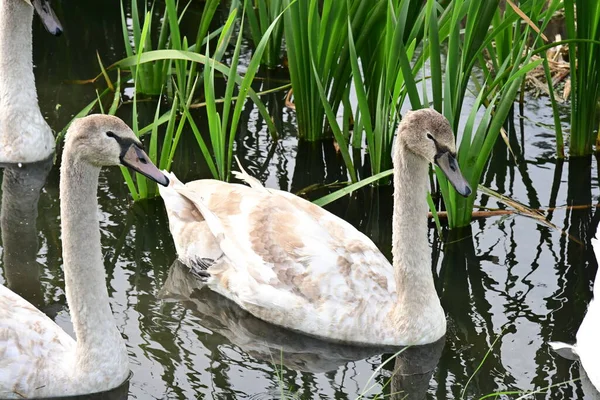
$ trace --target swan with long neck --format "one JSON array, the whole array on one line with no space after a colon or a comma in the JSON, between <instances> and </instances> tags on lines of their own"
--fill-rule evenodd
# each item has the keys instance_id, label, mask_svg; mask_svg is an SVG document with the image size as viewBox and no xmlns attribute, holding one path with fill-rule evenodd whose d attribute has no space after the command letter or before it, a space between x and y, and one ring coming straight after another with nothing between
<instances>
[{"instance_id":1,"label":"swan with long neck","mask_svg":"<svg viewBox=\"0 0 600 400\"><path fill-rule=\"evenodd\" d=\"M32 22L34 11L36 9L48 31L56 35L62 32L60 24L46 0L33 0L33 4L28 0L0 0L0 163L28 163L44 160L54 152L54 137L39 108L33 70Z\"/></svg>"},{"instance_id":2,"label":"swan with long neck","mask_svg":"<svg viewBox=\"0 0 600 400\"><path fill-rule=\"evenodd\" d=\"M322 338L349 343L383 345L412 345L433 343L446 332L446 319L434 286L429 246L427 240L427 216L428 165L433 162L442 170L459 193L466 196L472 191L461 174L455 156L454 136L447 120L434 110L425 109L407 113L399 127L395 145L394 164L393 267L371 240L348 223L315 205L289 193L264 187L255 179L242 172L237 174L251 187L210 180L201 180L182 184L170 173L170 186L159 189L166 206L172 233L179 258L214 290L229 298L258 318L291 329Z\"/></svg>"},{"instance_id":3,"label":"swan with long neck","mask_svg":"<svg viewBox=\"0 0 600 400\"><path fill-rule=\"evenodd\" d=\"M12 291L0 284L0 397L44 397L83 394L107 390L119 386L129 375L128 356L125 345L117 328L110 307L100 242L97 195L98 179L101 166L125 165L164 185L169 181L150 161L141 148L141 143L129 127L116 117L101 115L93 115L75 121L68 130L61 166L60 186L62 243L66 294L77 342L45 315Z\"/></svg>"}]
</instances>

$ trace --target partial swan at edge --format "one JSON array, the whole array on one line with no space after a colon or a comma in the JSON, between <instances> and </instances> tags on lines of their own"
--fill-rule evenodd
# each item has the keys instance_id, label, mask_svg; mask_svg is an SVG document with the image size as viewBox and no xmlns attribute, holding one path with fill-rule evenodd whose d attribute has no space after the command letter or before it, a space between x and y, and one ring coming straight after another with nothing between
<instances>
[{"instance_id":1,"label":"partial swan at edge","mask_svg":"<svg viewBox=\"0 0 600 400\"><path fill-rule=\"evenodd\" d=\"M128 126L118 118L104 115L93 115L74 121L68 131L61 163L60 188L61 227L66 296L77 341L74 340L49 318L15 293L0 284L0 397L44 397L83 394L107 390L118 386L126 380L129 374L128 354L123 339L116 327L110 306L100 241L97 193L100 166L125 165L162 184L168 184L168 180L150 161L141 148L141 143Z\"/></svg>"}]
</instances>

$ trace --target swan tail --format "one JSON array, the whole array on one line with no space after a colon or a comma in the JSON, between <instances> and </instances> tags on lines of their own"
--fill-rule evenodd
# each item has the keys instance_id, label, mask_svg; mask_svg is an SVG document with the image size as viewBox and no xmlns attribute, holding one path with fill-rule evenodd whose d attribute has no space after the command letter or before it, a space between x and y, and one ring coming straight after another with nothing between
<instances>
[{"instance_id":1,"label":"swan tail","mask_svg":"<svg viewBox=\"0 0 600 400\"><path fill-rule=\"evenodd\" d=\"M180 195L193 204L203 217L223 254L219 258L209 265L205 265L207 274L212 275L218 272L214 268L219 265L218 261L223 257L229 261L234 269L236 265L244 265L244 261L236 245L232 239L228 234L220 218L211 211L205 203L202 197L185 186L182 188L178 188L177 191Z\"/></svg>"},{"instance_id":2,"label":"swan tail","mask_svg":"<svg viewBox=\"0 0 600 400\"><path fill-rule=\"evenodd\" d=\"M547 342L550 346L557 354L566 359L575 360L579 359L576 347L563 342Z\"/></svg>"},{"instance_id":3,"label":"swan tail","mask_svg":"<svg viewBox=\"0 0 600 400\"><path fill-rule=\"evenodd\" d=\"M182 186L174 189L176 193L182 196L196 207L208 225L210 230L217 240L218 243L225 237L225 229L220 220L208 207L204 202L203 198L186 187Z\"/></svg>"},{"instance_id":4,"label":"swan tail","mask_svg":"<svg viewBox=\"0 0 600 400\"><path fill-rule=\"evenodd\" d=\"M161 185L158 185L160 195L164 202L168 213L174 213L178 215L189 207L189 202L176 191L180 188L185 188L185 186L173 173L163 170L163 174L169 179L169 185L165 187Z\"/></svg>"},{"instance_id":5,"label":"swan tail","mask_svg":"<svg viewBox=\"0 0 600 400\"><path fill-rule=\"evenodd\" d=\"M237 156L235 156L240 171L232 171L232 174L238 179L248 184L251 188L256 189L263 191L268 191L261 183L259 180L253 177L246 172Z\"/></svg>"},{"instance_id":6,"label":"swan tail","mask_svg":"<svg viewBox=\"0 0 600 400\"><path fill-rule=\"evenodd\" d=\"M185 186L176 176L173 172L170 172L166 170L161 170L162 173L169 178L169 182L168 186L164 187L166 186L159 185L159 189L171 189Z\"/></svg>"}]
</instances>

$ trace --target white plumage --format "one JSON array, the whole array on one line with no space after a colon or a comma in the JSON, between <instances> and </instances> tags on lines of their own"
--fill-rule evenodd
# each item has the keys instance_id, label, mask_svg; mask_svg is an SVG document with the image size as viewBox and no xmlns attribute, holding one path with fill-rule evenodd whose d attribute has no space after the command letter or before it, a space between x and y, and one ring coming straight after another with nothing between
<instances>
[{"instance_id":1,"label":"white plumage","mask_svg":"<svg viewBox=\"0 0 600 400\"><path fill-rule=\"evenodd\" d=\"M572 345L560 342L550 342L549 345L556 351L563 356L570 359L575 358L579 358L582 366L589 380L600 393L600 342L597 336L600 331L600 269L596 274L593 290L593 297L589 304L584 318L576 334L576 344ZM592 245L596 259L600 262L600 240L597 238L592 238Z\"/></svg>"},{"instance_id":2,"label":"white plumage","mask_svg":"<svg viewBox=\"0 0 600 400\"><path fill-rule=\"evenodd\" d=\"M39 109L33 69L32 54L32 22L34 9L29 1L17 0L0 0L0 163L27 163L39 161L48 158L54 151L54 136Z\"/></svg>"},{"instance_id":3,"label":"white plumage","mask_svg":"<svg viewBox=\"0 0 600 400\"><path fill-rule=\"evenodd\" d=\"M110 306L100 244L97 193L100 165L127 165L164 184L167 180L148 159L141 149L141 144L129 127L116 117L101 115L92 115L74 122L69 129L62 158L60 187L62 246L65 280L65 290L77 342L45 315L12 291L0 284L0 398L14 397L19 398L61 396L101 392L117 387L126 380L129 374L128 353L114 320Z\"/></svg>"},{"instance_id":4,"label":"white plumage","mask_svg":"<svg viewBox=\"0 0 600 400\"><path fill-rule=\"evenodd\" d=\"M170 225L180 258L188 265L194 266L202 263L202 257L210 260L208 285L258 317L276 324L314 335L328 337L342 341L373 342L382 343L385 335L392 333L374 329L373 320L382 319L391 311L390 297L395 296L395 284L391 265L370 240L349 224L309 202L282 191L269 191L210 180L192 182L185 186L170 173L171 186L160 189L169 211ZM375 315L361 312L369 302L381 304ZM350 331L354 333L352 339L344 334Z\"/></svg>"},{"instance_id":5,"label":"white plumage","mask_svg":"<svg viewBox=\"0 0 600 400\"><path fill-rule=\"evenodd\" d=\"M67 377L72 373L73 362L75 358L75 341L51 320L29 303L5 287L0 284L0 398L19 398L32 396L31 387L44 387L43 392L56 393L58 388L63 387L68 383L63 380L53 379L58 376ZM69 357L72 362L64 362Z\"/></svg>"},{"instance_id":6,"label":"white plumage","mask_svg":"<svg viewBox=\"0 0 600 400\"><path fill-rule=\"evenodd\" d=\"M251 186L229 184L213 180L202 180L181 184L173 174L169 174L170 186L159 189L166 207L172 233L179 258L207 281L209 287L232 300L252 314L266 321L311 335L336 341L378 345L414 345L434 342L445 333L446 320L433 284L430 253L427 241L427 163L439 160L454 160L454 138L447 120L433 110L420 110L407 114L399 129L395 160L394 267L370 239L345 221L309 202L287 192L264 188L258 181L242 171L238 176ZM466 195L471 192L455 164L450 176Z\"/></svg>"}]
</instances>

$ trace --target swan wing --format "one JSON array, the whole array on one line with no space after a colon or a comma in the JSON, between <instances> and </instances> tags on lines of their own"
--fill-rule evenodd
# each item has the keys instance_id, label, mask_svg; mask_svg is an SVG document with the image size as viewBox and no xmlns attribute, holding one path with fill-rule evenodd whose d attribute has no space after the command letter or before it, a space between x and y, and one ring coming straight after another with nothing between
<instances>
[{"instance_id":1,"label":"swan wing","mask_svg":"<svg viewBox=\"0 0 600 400\"><path fill-rule=\"evenodd\" d=\"M42 393L45 385L56 384L54 377L65 375L58 373L69 365L70 357L74 360L76 342L53 321L22 298L4 286L0 284L0 397L18 396L27 397Z\"/></svg>"},{"instance_id":2,"label":"swan wing","mask_svg":"<svg viewBox=\"0 0 600 400\"><path fill-rule=\"evenodd\" d=\"M175 242L189 243L206 240L206 229L213 235L207 249L212 251L213 263L206 269L210 277L207 282L211 288L231 299L258 317L280 325L300 330L306 333L345 340L362 336L356 330L373 331L371 321L388 314L395 298L395 284L392 267L370 239L343 220L305 200L283 191L201 180L173 187L173 191L186 201L190 213L197 212L195 223L203 223L203 234L197 237L174 238ZM165 200L170 220L173 214ZM196 258L206 258L204 254L197 254ZM369 321L360 319L368 315ZM186 251L189 259L192 252ZM204 245L197 243L196 248Z\"/></svg>"}]
</instances>

